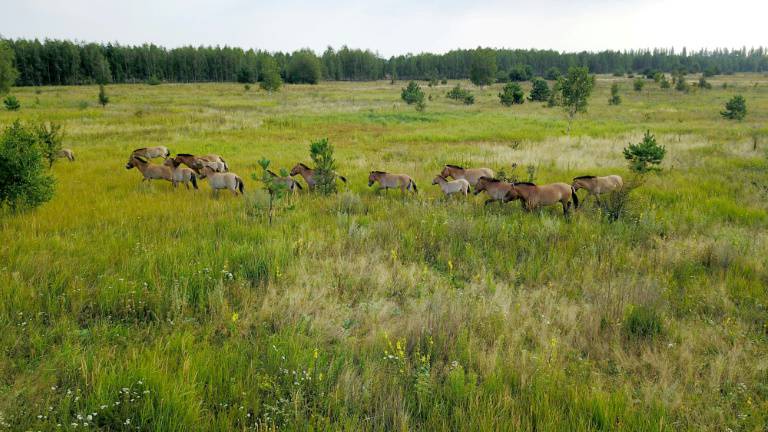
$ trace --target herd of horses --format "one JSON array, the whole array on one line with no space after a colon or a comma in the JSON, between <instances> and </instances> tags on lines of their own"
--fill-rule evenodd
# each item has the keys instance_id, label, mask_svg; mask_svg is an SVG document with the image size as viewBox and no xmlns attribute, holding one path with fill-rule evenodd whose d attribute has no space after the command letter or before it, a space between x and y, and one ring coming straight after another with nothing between
<instances>
[{"instance_id":1,"label":"herd of horses","mask_svg":"<svg viewBox=\"0 0 768 432\"><path fill-rule=\"evenodd\" d=\"M620 190L623 186L623 179L618 174L600 177L589 175L574 178L570 184L561 182L544 185L538 185L531 182L510 182L495 178L495 172L489 168L466 168L455 165L445 165L441 172L433 180L432 185L438 185L446 196L456 194L468 196L471 190L475 196L484 191L489 197L484 203L500 202L505 203L516 200L521 201L524 209L530 211L537 208L561 203L565 215L579 206L578 189L584 189L599 202L600 195ZM221 156L214 154L198 156L181 152L173 157L166 146L139 148L132 152L126 165L126 169L138 168L143 177L142 181L161 180L170 181L176 188L180 183L198 190L198 180L207 179L213 191L228 190L235 195L244 194L244 184L241 177L229 171L229 166ZM409 192L418 193L418 187L412 177L406 174L396 174L378 170L369 172L368 187L378 183L378 190L400 189L403 194ZM286 177L268 170L274 184L281 184L292 192L304 188L294 177L300 174L311 191L317 184L316 171L302 163L297 163ZM165 159L161 165L150 161L156 158ZM337 178L346 183L348 179L336 173Z\"/></svg>"}]
</instances>

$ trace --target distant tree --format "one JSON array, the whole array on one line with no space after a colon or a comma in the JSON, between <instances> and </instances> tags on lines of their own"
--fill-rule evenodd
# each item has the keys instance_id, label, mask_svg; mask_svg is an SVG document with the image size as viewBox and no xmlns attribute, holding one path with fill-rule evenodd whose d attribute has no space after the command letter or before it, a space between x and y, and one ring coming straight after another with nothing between
<instances>
[{"instance_id":1,"label":"distant tree","mask_svg":"<svg viewBox=\"0 0 768 432\"><path fill-rule=\"evenodd\" d=\"M698 83L698 87L701 89L711 89L713 84L709 83L703 76L699 79Z\"/></svg>"},{"instance_id":2,"label":"distant tree","mask_svg":"<svg viewBox=\"0 0 768 432\"><path fill-rule=\"evenodd\" d=\"M98 101L100 105L104 108L109 102L110 101L108 96L106 93L104 84L100 84L99 87Z\"/></svg>"},{"instance_id":3,"label":"distant tree","mask_svg":"<svg viewBox=\"0 0 768 432\"><path fill-rule=\"evenodd\" d=\"M529 65L518 64L514 66L510 72L509 77L510 81L517 82L530 81L533 77L533 68Z\"/></svg>"},{"instance_id":4,"label":"distant tree","mask_svg":"<svg viewBox=\"0 0 768 432\"><path fill-rule=\"evenodd\" d=\"M665 75L661 75L661 76L660 80L659 78L660 88L665 89L669 89L671 86L670 82L668 80Z\"/></svg>"},{"instance_id":5,"label":"distant tree","mask_svg":"<svg viewBox=\"0 0 768 432\"><path fill-rule=\"evenodd\" d=\"M504 87L501 93L498 94L499 99L501 104L505 106L510 106L514 104L523 104L525 99L523 91L519 84L515 83L507 83Z\"/></svg>"},{"instance_id":6,"label":"distant tree","mask_svg":"<svg viewBox=\"0 0 768 432\"><path fill-rule=\"evenodd\" d=\"M547 100L547 107L553 107L562 105L562 96L561 81L559 78L553 85Z\"/></svg>"},{"instance_id":7,"label":"distant tree","mask_svg":"<svg viewBox=\"0 0 768 432\"><path fill-rule=\"evenodd\" d=\"M534 78L532 81L532 88L528 100L534 102L546 102L550 96L550 89L545 79L539 78Z\"/></svg>"},{"instance_id":8,"label":"distant tree","mask_svg":"<svg viewBox=\"0 0 768 432\"><path fill-rule=\"evenodd\" d=\"M641 92L645 84L645 80L639 77L635 79L633 83L633 87L636 92Z\"/></svg>"},{"instance_id":9,"label":"distant tree","mask_svg":"<svg viewBox=\"0 0 768 432\"><path fill-rule=\"evenodd\" d=\"M648 77L646 74L646 78L652 79L655 81L653 82L659 83L663 80L665 79L665 75L661 72L654 72L651 77Z\"/></svg>"},{"instance_id":10,"label":"distant tree","mask_svg":"<svg viewBox=\"0 0 768 432\"><path fill-rule=\"evenodd\" d=\"M48 162L50 168L58 158L58 154L62 148L64 134L62 125L57 123L46 123L40 122L35 128L42 155Z\"/></svg>"},{"instance_id":11,"label":"distant tree","mask_svg":"<svg viewBox=\"0 0 768 432\"><path fill-rule=\"evenodd\" d=\"M686 93L690 91L690 86L685 79L685 74L679 71L675 77L675 89L678 91Z\"/></svg>"},{"instance_id":12,"label":"distant tree","mask_svg":"<svg viewBox=\"0 0 768 432\"><path fill-rule=\"evenodd\" d=\"M253 69L247 65L243 64L240 67L237 73L237 82L245 84L250 84L255 82L256 78L255 73Z\"/></svg>"},{"instance_id":13,"label":"distant tree","mask_svg":"<svg viewBox=\"0 0 768 432\"><path fill-rule=\"evenodd\" d=\"M475 50L472 60L470 70L470 81L474 84L480 86L491 85L495 80L497 71L496 54L494 50L479 48Z\"/></svg>"},{"instance_id":14,"label":"distant tree","mask_svg":"<svg viewBox=\"0 0 768 432\"><path fill-rule=\"evenodd\" d=\"M468 105L474 104L474 97L470 91L461 87L460 84L458 84L448 92L446 96L450 99L457 100L461 101Z\"/></svg>"},{"instance_id":15,"label":"distant tree","mask_svg":"<svg viewBox=\"0 0 768 432\"><path fill-rule=\"evenodd\" d=\"M280 68L274 57L267 55L262 58L260 66L260 74L259 78L260 82L260 87L264 90L271 92L279 90L283 83L280 74Z\"/></svg>"},{"instance_id":16,"label":"distant tree","mask_svg":"<svg viewBox=\"0 0 768 432\"><path fill-rule=\"evenodd\" d=\"M570 67L566 76L559 78L559 86L562 105L568 117L568 127L567 131L569 135L571 126L576 114L587 112L588 100L594 86L594 77L589 75L589 71L587 67Z\"/></svg>"},{"instance_id":17,"label":"distant tree","mask_svg":"<svg viewBox=\"0 0 768 432\"><path fill-rule=\"evenodd\" d=\"M716 66L708 66L708 67L704 69L703 74L704 77L712 77L720 74L720 69Z\"/></svg>"},{"instance_id":18,"label":"distant tree","mask_svg":"<svg viewBox=\"0 0 768 432\"><path fill-rule=\"evenodd\" d=\"M735 95L726 103L724 111L721 111L721 116L726 119L733 120L737 120L741 121L745 118L747 114L747 110L745 98L741 95Z\"/></svg>"},{"instance_id":19,"label":"distant tree","mask_svg":"<svg viewBox=\"0 0 768 432\"><path fill-rule=\"evenodd\" d=\"M327 137L310 143L310 156L315 165L316 190L323 194L330 194L336 192L336 162L334 158L334 151L333 146L329 143Z\"/></svg>"},{"instance_id":20,"label":"distant tree","mask_svg":"<svg viewBox=\"0 0 768 432\"><path fill-rule=\"evenodd\" d=\"M496 83L504 83L509 82L509 73L504 71L498 71L496 77Z\"/></svg>"},{"instance_id":21,"label":"distant tree","mask_svg":"<svg viewBox=\"0 0 768 432\"><path fill-rule=\"evenodd\" d=\"M37 135L33 129L22 124L17 120L5 128L0 137L0 207L7 207L14 211L25 208L32 208L38 206L52 198L54 191L54 178L46 173L42 154L39 147Z\"/></svg>"},{"instance_id":22,"label":"distant tree","mask_svg":"<svg viewBox=\"0 0 768 432\"><path fill-rule=\"evenodd\" d=\"M6 110L11 111L15 111L19 110L21 106L17 98L13 95L8 95L3 101Z\"/></svg>"},{"instance_id":23,"label":"distant tree","mask_svg":"<svg viewBox=\"0 0 768 432\"><path fill-rule=\"evenodd\" d=\"M287 67L287 82L294 83L317 84L321 77L321 62L311 50L305 49L293 53Z\"/></svg>"},{"instance_id":24,"label":"distant tree","mask_svg":"<svg viewBox=\"0 0 768 432\"><path fill-rule=\"evenodd\" d=\"M19 74L14 65L15 54L5 41L0 40L0 95L6 94L15 83Z\"/></svg>"},{"instance_id":25,"label":"distant tree","mask_svg":"<svg viewBox=\"0 0 768 432\"><path fill-rule=\"evenodd\" d=\"M401 99L409 105L414 104L423 103L425 95L423 91L418 84L414 81L410 81L407 86L401 90Z\"/></svg>"},{"instance_id":26,"label":"distant tree","mask_svg":"<svg viewBox=\"0 0 768 432\"><path fill-rule=\"evenodd\" d=\"M561 71L556 67L549 67L551 68L547 69L544 75L544 78L548 80L553 81L557 80L561 75Z\"/></svg>"},{"instance_id":27,"label":"distant tree","mask_svg":"<svg viewBox=\"0 0 768 432\"><path fill-rule=\"evenodd\" d=\"M609 99L609 105L620 105L621 103L621 98L619 94L619 84L617 83L613 83L611 87L611 96Z\"/></svg>"},{"instance_id":28,"label":"distant tree","mask_svg":"<svg viewBox=\"0 0 768 432\"><path fill-rule=\"evenodd\" d=\"M643 141L637 144L629 144L623 151L625 159L629 161L629 166L632 171L640 173L644 173L656 169L652 166L661 164L666 152L665 147L657 144L655 136L646 131L644 135Z\"/></svg>"}]
</instances>

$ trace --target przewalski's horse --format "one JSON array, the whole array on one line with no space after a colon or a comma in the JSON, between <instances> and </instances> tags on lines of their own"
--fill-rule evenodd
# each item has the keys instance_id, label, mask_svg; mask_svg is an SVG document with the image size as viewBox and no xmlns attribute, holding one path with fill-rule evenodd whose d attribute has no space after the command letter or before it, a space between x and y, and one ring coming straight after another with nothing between
<instances>
[{"instance_id":1,"label":"przewalski's horse","mask_svg":"<svg viewBox=\"0 0 768 432\"><path fill-rule=\"evenodd\" d=\"M302 163L298 163L290 170L290 176L301 175L304 179L310 189L314 189L314 188L317 183L315 176L315 169L311 169L306 165ZM347 183L347 179L343 176L338 174L339 173L334 172L335 176L339 178L342 182Z\"/></svg>"},{"instance_id":2,"label":"przewalski's horse","mask_svg":"<svg viewBox=\"0 0 768 432\"><path fill-rule=\"evenodd\" d=\"M177 165L181 163L185 164L199 174L203 166L206 165L210 166L214 171L221 172L226 172L230 169L227 164L221 156L215 154L211 154L199 156L185 153L181 153L176 155L174 159Z\"/></svg>"},{"instance_id":3,"label":"przewalski's horse","mask_svg":"<svg viewBox=\"0 0 768 432\"><path fill-rule=\"evenodd\" d=\"M65 158L70 162L74 162L75 160L74 152L70 149L69 149L64 148L59 151L58 151L56 156L59 158Z\"/></svg>"},{"instance_id":4,"label":"przewalski's horse","mask_svg":"<svg viewBox=\"0 0 768 432\"><path fill-rule=\"evenodd\" d=\"M198 190L197 181L197 175L191 168L183 167L173 159L168 159L162 164L171 168L171 180L174 187L177 187L179 183L183 183L188 190L189 188L189 183L191 183L194 189Z\"/></svg>"},{"instance_id":5,"label":"przewalski's horse","mask_svg":"<svg viewBox=\"0 0 768 432\"><path fill-rule=\"evenodd\" d=\"M277 174L270 170L267 170L267 173L272 177L272 181L274 184L283 185L292 193L295 193L297 188L300 190L304 190L300 183L289 176L281 176ZM270 190L270 194L275 191Z\"/></svg>"},{"instance_id":6,"label":"przewalski's horse","mask_svg":"<svg viewBox=\"0 0 768 432\"><path fill-rule=\"evenodd\" d=\"M493 178L495 174L490 168L465 168L455 165L445 165L440 175L446 178L451 177L454 179L464 179L468 181L471 186L475 186L478 181L481 177L486 177Z\"/></svg>"},{"instance_id":7,"label":"przewalski's horse","mask_svg":"<svg viewBox=\"0 0 768 432\"><path fill-rule=\"evenodd\" d=\"M161 180L172 181L172 170L169 166L163 165L152 164L145 158L141 156L132 155L125 166L126 169L136 168L142 173L143 177L142 181Z\"/></svg>"},{"instance_id":8,"label":"przewalski's horse","mask_svg":"<svg viewBox=\"0 0 768 432\"><path fill-rule=\"evenodd\" d=\"M162 158L166 159L170 156L170 152L168 148L164 146L155 146L153 147L149 147L141 148L133 150L132 155L144 157L145 159Z\"/></svg>"},{"instance_id":9,"label":"przewalski's horse","mask_svg":"<svg viewBox=\"0 0 768 432\"><path fill-rule=\"evenodd\" d=\"M204 166L201 170L200 178L203 179L208 178L209 184L216 194L221 189L229 189L236 197L238 194L239 189L240 194L244 194L244 184L241 178L237 175L230 172L222 173L214 171L210 166Z\"/></svg>"},{"instance_id":10,"label":"przewalski's horse","mask_svg":"<svg viewBox=\"0 0 768 432\"><path fill-rule=\"evenodd\" d=\"M512 187L510 183L489 177L484 176L479 178L476 184L475 183L474 195L478 195L480 192L484 191L491 197L485 201L485 205L498 201L504 203L508 201L507 194L511 191Z\"/></svg>"},{"instance_id":11,"label":"przewalski's horse","mask_svg":"<svg viewBox=\"0 0 768 432\"><path fill-rule=\"evenodd\" d=\"M433 180L432 185L439 184L441 189L446 196L457 193L460 193L467 197L469 191L470 185L468 181L464 179L458 179L449 181L444 177L438 174Z\"/></svg>"},{"instance_id":12,"label":"przewalski's horse","mask_svg":"<svg viewBox=\"0 0 768 432\"><path fill-rule=\"evenodd\" d=\"M417 185L411 177L405 174L392 174L381 171L371 171L369 175L368 186L370 187L377 182L381 185L378 190L384 189L385 191L391 188L399 188L403 194L408 190L412 190L414 193L418 193Z\"/></svg>"},{"instance_id":13,"label":"przewalski's horse","mask_svg":"<svg viewBox=\"0 0 768 432\"><path fill-rule=\"evenodd\" d=\"M594 196L598 204L600 203L599 195L616 191L622 189L623 185L623 181L622 177L615 175L604 176L600 177L587 175L587 176L574 177L572 184L574 191L577 191L582 188L587 190L589 192L587 197L591 195ZM586 197L584 199L585 202Z\"/></svg>"},{"instance_id":14,"label":"przewalski's horse","mask_svg":"<svg viewBox=\"0 0 768 432\"><path fill-rule=\"evenodd\" d=\"M509 201L519 199L522 203L525 210L530 211L538 207L552 205L560 202L563 207L564 214L568 215L572 203L576 209L579 205L578 198L573 187L565 183L556 183L539 186L529 182L519 182L511 185L512 187L504 200Z\"/></svg>"}]
</instances>

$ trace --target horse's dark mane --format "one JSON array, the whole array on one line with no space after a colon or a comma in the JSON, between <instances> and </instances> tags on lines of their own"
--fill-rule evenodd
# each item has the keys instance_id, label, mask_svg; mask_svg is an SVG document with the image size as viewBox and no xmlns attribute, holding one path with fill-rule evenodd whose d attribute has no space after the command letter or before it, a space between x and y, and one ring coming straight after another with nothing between
<instances>
[{"instance_id":1,"label":"horse's dark mane","mask_svg":"<svg viewBox=\"0 0 768 432\"><path fill-rule=\"evenodd\" d=\"M536 184L531 182L516 182L512 184L515 186L519 185L536 186Z\"/></svg>"},{"instance_id":2,"label":"horse's dark mane","mask_svg":"<svg viewBox=\"0 0 768 432\"><path fill-rule=\"evenodd\" d=\"M371 171L371 174L387 174L387 172L375 170L376 171Z\"/></svg>"},{"instance_id":3,"label":"horse's dark mane","mask_svg":"<svg viewBox=\"0 0 768 432\"><path fill-rule=\"evenodd\" d=\"M194 157L194 155L186 153L177 153L177 156L188 157Z\"/></svg>"},{"instance_id":4,"label":"horse's dark mane","mask_svg":"<svg viewBox=\"0 0 768 432\"><path fill-rule=\"evenodd\" d=\"M573 180L586 179L593 179L597 177L593 175L585 175L583 176L574 177Z\"/></svg>"},{"instance_id":5,"label":"horse's dark mane","mask_svg":"<svg viewBox=\"0 0 768 432\"><path fill-rule=\"evenodd\" d=\"M480 179L488 182L495 183L501 182L501 180L494 178L485 176L481 176Z\"/></svg>"},{"instance_id":6,"label":"horse's dark mane","mask_svg":"<svg viewBox=\"0 0 768 432\"><path fill-rule=\"evenodd\" d=\"M299 165L306 169L312 169L310 168L306 165L305 164L300 162L300 163L297 164Z\"/></svg>"},{"instance_id":7,"label":"horse's dark mane","mask_svg":"<svg viewBox=\"0 0 768 432\"><path fill-rule=\"evenodd\" d=\"M145 150L146 150L146 147L142 148L135 149L131 152L134 153L138 151Z\"/></svg>"},{"instance_id":8,"label":"horse's dark mane","mask_svg":"<svg viewBox=\"0 0 768 432\"><path fill-rule=\"evenodd\" d=\"M457 169L463 169L463 167L457 165L447 164L444 166Z\"/></svg>"},{"instance_id":9,"label":"horse's dark mane","mask_svg":"<svg viewBox=\"0 0 768 432\"><path fill-rule=\"evenodd\" d=\"M266 170L266 172L270 174L270 175L274 177L278 177L277 174L276 175L273 171L269 170Z\"/></svg>"}]
</instances>

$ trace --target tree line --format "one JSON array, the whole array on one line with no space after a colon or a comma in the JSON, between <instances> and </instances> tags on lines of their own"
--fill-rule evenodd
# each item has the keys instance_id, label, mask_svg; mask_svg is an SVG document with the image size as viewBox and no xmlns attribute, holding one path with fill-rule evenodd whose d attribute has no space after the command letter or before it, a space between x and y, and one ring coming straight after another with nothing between
<instances>
[{"instance_id":1,"label":"tree line","mask_svg":"<svg viewBox=\"0 0 768 432\"><path fill-rule=\"evenodd\" d=\"M253 82L262 80L266 69L272 70L276 64L282 79L287 82L312 83L321 80L432 79L465 79L471 77L473 61L481 55L492 60L500 80L519 73L543 77L555 70L565 72L571 67L588 67L592 73L637 73L650 70L666 72L683 71L693 73L708 71L712 73L768 72L768 52L765 48L701 50L694 52L666 49L565 53L552 50L517 49L456 49L443 54L424 53L395 56L386 59L372 51L343 47L337 50L330 47L319 56L307 49L289 53L216 46L167 48L153 44L133 45L82 43L52 39L41 40L6 39L18 75L14 84L23 86L42 85L68 85L102 83L122 83L156 81L177 82Z\"/></svg>"}]
</instances>

